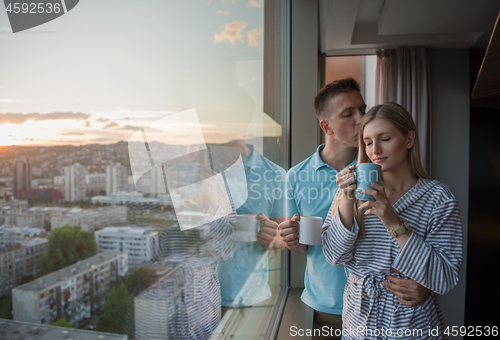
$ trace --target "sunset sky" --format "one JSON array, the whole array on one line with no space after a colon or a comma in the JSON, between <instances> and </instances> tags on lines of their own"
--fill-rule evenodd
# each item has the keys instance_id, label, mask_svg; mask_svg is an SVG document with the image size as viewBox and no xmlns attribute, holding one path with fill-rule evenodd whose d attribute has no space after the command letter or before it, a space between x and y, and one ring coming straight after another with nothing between
<instances>
[{"instance_id":1,"label":"sunset sky","mask_svg":"<svg viewBox=\"0 0 500 340\"><path fill-rule=\"evenodd\" d=\"M84 0L68 13L50 22L23 32L12 34L5 9L0 9L0 145L110 143L128 139L139 129L169 115L195 108L206 142L222 142L235 138L245 132L251 136L279 135L280 127L262 112L263 92L263 41L264 9L262 0L149 1L115 0ZM176 144L190 144L189 125L180 124L167 132L155 129L160 134L166 132Z\"/></svg>"}]
</instances>

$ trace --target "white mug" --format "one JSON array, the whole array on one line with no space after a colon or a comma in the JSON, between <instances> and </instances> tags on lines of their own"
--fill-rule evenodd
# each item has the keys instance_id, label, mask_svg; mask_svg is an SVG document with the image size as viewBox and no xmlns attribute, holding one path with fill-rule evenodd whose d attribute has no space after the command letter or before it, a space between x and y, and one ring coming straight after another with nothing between
<instances>
[{"instance_id":1,"label":"white mug","mask_svg":"<svg viewBox=\"0 0 500 340\"><path fill-rule=\"evenodd\" d=\"M257 232L260 221L256 219L256 215L250 214L246 214L244 215L236 215L236 225L234 233L235 238L237 242L253 242L257 241Z\"/></svg>"},{"instance_id":2,"label":"white mug","mask_svg":"<svg viewBox=\"0 0 500 340\"><path fill-rule=\"evenodd\" d=\"M321 236L322 224L323 220L321 217L309 216L301 216L299 223L300 227L299 236L299 243L309 245L319 245L321 242Z\"/></svg>"}]
</instances>

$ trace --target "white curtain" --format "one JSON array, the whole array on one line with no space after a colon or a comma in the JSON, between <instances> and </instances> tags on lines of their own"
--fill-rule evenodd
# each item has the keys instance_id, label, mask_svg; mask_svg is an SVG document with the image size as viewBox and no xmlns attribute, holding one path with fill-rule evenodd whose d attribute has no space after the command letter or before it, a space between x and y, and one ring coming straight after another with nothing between
<instances>
[{"instance_id":1,"label":"white curtain","mask_svg":"<svg viewBox=\"0 0 500 340\"><path fill-rule=\"evenodd\" d=\"M381 104L389 102L395 102L403 106L411 113L417 127L420 141L422 163L430 175L431 163L431 123L430 72L430 68L427 50L425 47L398 47L400 48L377 51L376 83L375 90L375 104Z\"/></svg>"}]
</instances>

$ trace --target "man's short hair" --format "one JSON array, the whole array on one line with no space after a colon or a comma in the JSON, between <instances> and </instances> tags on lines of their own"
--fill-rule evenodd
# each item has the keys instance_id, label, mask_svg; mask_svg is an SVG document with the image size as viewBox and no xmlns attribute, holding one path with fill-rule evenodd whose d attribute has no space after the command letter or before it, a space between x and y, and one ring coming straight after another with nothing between
<instances>
[{"instance_id":1,"label":"man's short hair","mask_svg":"<svg viewBox=\"0 0 500 340\"><path fill-rule=\"evenodd\" d=\"M360 85L358 81L351 77L347 77L349 78L339 79L334 81L326 85L320 90L315 98L314 102L314 106L316 113L317 117L325 117L325 114L331 99L340 93L345 93L350 92L354 90L361 92Z\"/></svg>"}]
</instances>

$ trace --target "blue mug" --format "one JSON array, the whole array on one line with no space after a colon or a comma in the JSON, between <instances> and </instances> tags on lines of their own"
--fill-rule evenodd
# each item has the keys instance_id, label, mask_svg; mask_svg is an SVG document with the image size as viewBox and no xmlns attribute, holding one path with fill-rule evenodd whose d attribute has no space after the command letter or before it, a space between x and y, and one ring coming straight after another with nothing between
<instances>
[{"instance_id":1,"label":"blue mug","mask_svg":"<svg viewBox=\"0 0 500 340\"><path fill-rule=\"evenodd\" d=\"M381 165L372 163L361 163L356 165L355 173L356 175L356 182L357 186L356 191L356 197L361 201L375 201L375 198L373 196L359 193L357 190L361 189L376 190L368 186L368 184L373 183L381 184L382 170Z\"/></svg>"}]
</instances>

